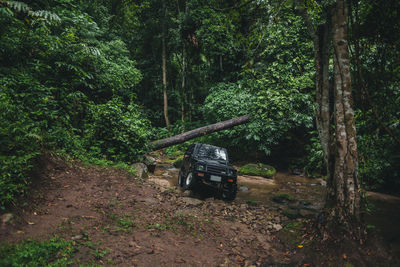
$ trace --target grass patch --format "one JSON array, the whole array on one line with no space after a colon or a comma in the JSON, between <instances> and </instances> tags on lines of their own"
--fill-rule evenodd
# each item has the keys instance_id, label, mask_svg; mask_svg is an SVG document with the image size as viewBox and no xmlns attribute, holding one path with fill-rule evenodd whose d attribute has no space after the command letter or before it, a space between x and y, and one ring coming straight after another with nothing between
<instances>
[{"instance_id":1,"label":"grass patch","mask_svg":"<svg viewBox=\"0 0 400 267\"><path fill-rule=\"evenodd\" d=\"M276 173L276 171L274 167L260 163L258 164L248 164L240 168L238 172L241 176L242 175L259 176L267 178L272 178Z\"/></svg>"},{"instance_id":2,"label":"grass patch","mask_svg":"<svg viewBox=\"0 0 400 267\"><path fill-rule=\"evenodd\" d=\"M19 244L13 245L4 245L0 247L0 266L67 266L73 264L73 258L74 254L78 249L73 245L73 241L69 241L56 237L55 237L47 241L37 242L39 241L25 241Z\"/></svg>"},{"instance_id":3,"label":"grass patch","mask_svg":"<svg viewBox=\"0 0 400 267\"><path fill-rule=\"evenodd\" d=\"M112 168L122 169L129 173L131 175L135 177L137 176L137 174L136 169L132 166L126 163L122 162L114 162L109 160L92 158L89 159L86 158L82 159L82 161L86 166L90 165L94 165L104 167L114 167Z\"/></svg>"},{"instance_id":4,"label":"grass patch","mask_svg":"<svg viewBox=\"0 0 400 267\"><path fill-rule=\"evenodd\" d=\"M278 203L286 203L293 200L293 197L289 194L283 193L281 194L277 194L272 197L272 200Z\"/></svg>"}]
</instances>

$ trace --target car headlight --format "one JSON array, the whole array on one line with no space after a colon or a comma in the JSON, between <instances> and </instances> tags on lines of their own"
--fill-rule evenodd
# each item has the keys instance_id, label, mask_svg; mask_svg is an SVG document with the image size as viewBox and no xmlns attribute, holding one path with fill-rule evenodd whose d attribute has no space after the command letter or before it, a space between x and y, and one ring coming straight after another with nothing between
<instances>
[{"instance_id":1,"label":"car headlight","mask_svg":"<svg viewBox=\"0 0 400 267\"><path fill-rule=\"evenodd\" d=\"M196 168L198 171L204 171L205 169L205 165L198 164Z\"/></svg>"},{"instance_id":2,"label":"car headlight","mask_svg":"<svg viewBox=\"0 0 400 267\"><path fill-rule=\"evenodd\" d=\"M230 176L234 176L234 170L232 169L228 169L227 174Z\"/></svg>"}]
</instances>

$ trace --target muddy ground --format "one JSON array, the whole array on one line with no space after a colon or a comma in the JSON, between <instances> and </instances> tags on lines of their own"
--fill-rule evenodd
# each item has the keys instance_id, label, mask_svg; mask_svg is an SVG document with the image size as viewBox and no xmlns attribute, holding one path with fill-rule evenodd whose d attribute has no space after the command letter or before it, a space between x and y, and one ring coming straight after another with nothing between
<instances>
[{"instance_id":1,"label":"muddy ground","mask_svg":"<svg viewBox=\"0 0 400 267\"><path fill-rule=\"evenodd\" d=\"M141 179L133 177L122 170L92 166L88 167L76 162L68 162L53 156L47 156L43 161L42 167L37 175L39 179L36 185L35 198L28 201L23 208L13 211L12 223L2 223L0 233L0 240L4 243L30 239L39 240L46 240L55 235L74 241L80 250L75 254L76 265L87 263L96 265L139 266L341 266L366 266L382 262L391 264L396 262L386 249L377 250L372 244L349 247L338 245L334 247L325 247L318 244L312 230L308 230L318 211L322 207L325 185L323 179L309 179L302 176L279 172L274 179L266 179L258 177L239 177L240 192L234 202L225 202L210 195L196 195L189 192L182 192L176 187L177 171L166 157L158 158L157 168L147 179ZM273 196L282 193L291 194L293 200L279 203L272 201ZM101 258L94 252L103 252Z\"/></svg>"}]
</instances>

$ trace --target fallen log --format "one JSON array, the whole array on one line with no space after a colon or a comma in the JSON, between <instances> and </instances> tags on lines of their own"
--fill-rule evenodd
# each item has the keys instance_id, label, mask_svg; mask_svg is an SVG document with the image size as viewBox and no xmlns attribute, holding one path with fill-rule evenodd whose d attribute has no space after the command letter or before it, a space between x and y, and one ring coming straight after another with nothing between
<instances>
[{"instance_id":1,"label":"fallen log","mask_svg":"<svg viewBox=\"0 0 400 267\"><path fill-rule=\"evenodd\" d=\"M167 147L182 143L200 136L226 129L232 128L232 127L246 123L250 120L250 116L248 115L243 116L224 121L220 122L210 125L198 128L178 135L163 139L155 141L151 143L153 151L158 150Z\"/></svg>"}]
</instances>

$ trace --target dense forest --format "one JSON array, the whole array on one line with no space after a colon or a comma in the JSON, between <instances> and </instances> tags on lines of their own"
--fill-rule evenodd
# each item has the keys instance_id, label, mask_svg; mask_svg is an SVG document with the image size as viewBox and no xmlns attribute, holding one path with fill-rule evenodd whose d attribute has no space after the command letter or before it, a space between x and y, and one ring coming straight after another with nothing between
<instances>
[{"instance_id":1,"label":"dense forest","mask_svg":"<svg viewBox=\"0 0 400 267\"><path fill-rule=\"evenodd\" d=\"M337 171L330 161L332 146L340 143L339 121L335 121L338 82L337 75L343 75L340 59L346 61L352 82L343 86L345 99L353 110L342 118L346 123L355 122L357 142L350 145L358 155L353 163L362 189L396 194L400 191L400 2L396 0L326 1L180 0L172 1L150 0L42 0L1 1L0 8L0 208L4 210L16 205L19 198L29 193L31 170L37 168L40 155L50 152L72 159L94 164L126 166L142 160L144 155L152 150L151 141L173 136L199 127L249 114L251 120L246 124L198 138L166 149L166 154L184 148L194 141L227 147L234 160L242 161L250 159L271 164L281 169L301 169L308 177L327 176ZM342 30L346 33L346 44L334 42ZM340 54L344 46L348 54Z\"/></svg>"}]
</instances>

